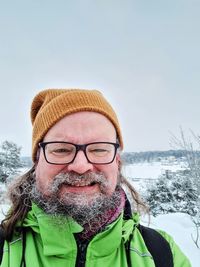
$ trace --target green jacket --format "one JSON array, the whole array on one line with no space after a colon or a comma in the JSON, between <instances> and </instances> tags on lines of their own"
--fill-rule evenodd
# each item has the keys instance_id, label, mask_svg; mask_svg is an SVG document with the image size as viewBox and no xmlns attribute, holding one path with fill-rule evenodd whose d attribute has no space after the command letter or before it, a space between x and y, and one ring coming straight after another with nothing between
<instances>
[{"instance_id":1,"label":"green jacket","mask_svg":"<svg viewBox=\"0 0 200 267\"><path fill-rule=\"evenodd\" d=\"M33 204L32 210L28 213L23 225L26 230L26 237L25 250L23 254L22 237L15 234L11 242L5 242L4 249L4 253L1 267L19 267L24 253L25 257L26 267L75 267L77 259L80 260L77 256L77 243L74 234L82 231L82 227L72 220L61 218L57 219L45 214L43 211ZM96 235L88 244L85 262L85 267L127 267L127 263L125 245L124 245L129 238L130 234L133 233L133 238L130 247L130 255L133 266L140 267L156 267L152 258L137 227L139 220L138 214L134 214L132 219L126 220L123 219L123 214L121 214L118 219L106 227L104 231ZM170 236L163 232L160 233L169 241L172 250L174 261L174 267L192 267L186 257L181 251Z\"/></svg>"}]
</instances>

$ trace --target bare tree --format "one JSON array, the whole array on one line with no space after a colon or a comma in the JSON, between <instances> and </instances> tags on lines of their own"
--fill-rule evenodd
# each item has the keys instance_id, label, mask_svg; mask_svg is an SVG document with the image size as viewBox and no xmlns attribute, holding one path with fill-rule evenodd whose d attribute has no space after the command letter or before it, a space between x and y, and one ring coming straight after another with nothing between
<instances>
[{"instance_id":1,"label":"bare tree","mask_svg":"<svg viewBox=\"0 0 200 267\"><path fill-rule=\"evenodd\" d=\"M199 244L200 240L200 232L199 234L200 228L200 135L196 134L191 130L190 131L190 137L186 137L184 130L180 127L180 136L178 137L173 134L172 133L171 145L176 147L176 148L184 150L185 158L187 163L187 167L189 171L190 175L190 177L195 185L197 189L198 198L197 199L195 207L196 206L195 216L191 216L192 221L195 226L196 232L196 236L191 235L194 242L197 247L200 248Z\"/></svg>"},{"instance_id":2,"label":"bare tree","mask_svg":"<svg viewBox=\"0 0 200 267\"><path fill-rule=\"evenodd\" d=\"M176 148L184 150L184 154L186 159L187 166L190 172L191 176L198 189L199 195L200 193L200 136L196 134L191 130L190 131L190 135L188 138L181 126L180 129L180 136L178 137L171 133L172 138L171 139L171 145Z\"/></svg>"}]
</instances>

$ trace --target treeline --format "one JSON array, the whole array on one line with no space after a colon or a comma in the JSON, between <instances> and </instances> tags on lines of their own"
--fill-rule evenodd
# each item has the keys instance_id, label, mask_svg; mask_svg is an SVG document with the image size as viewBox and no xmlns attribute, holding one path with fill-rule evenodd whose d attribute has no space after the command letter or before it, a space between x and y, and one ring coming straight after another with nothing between
<instances>
[{"instance_id":1,"label":"treeline","mask_svg":"<svg viewBox=\"0 0 200 267\"><path fill-rule=\"evenodd\" d=\"M144 162L161 161L164 159L168 159L171 157L175 158L177 160L185 159L185 157L192 151L182 150L168 150L166 151L154 151L136 152L124 152L122 155L122 159L124 163L129 164ZM196 156L200 157L200 151L196 151L192 153L195 153L196 155Z\"/></svg>"}]
</instances>

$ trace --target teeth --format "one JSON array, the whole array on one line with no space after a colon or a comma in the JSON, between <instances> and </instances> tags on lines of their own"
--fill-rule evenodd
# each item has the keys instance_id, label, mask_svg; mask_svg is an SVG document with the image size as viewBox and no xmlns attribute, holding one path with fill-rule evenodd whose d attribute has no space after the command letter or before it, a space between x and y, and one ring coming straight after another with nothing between
<instances>
[{"instance_id":1,"label":"teeth","mask_svg":"<svg viewBox=\"0 0 200 267\"><path fill-rule=\"evenodd\" d=\"M71 184L71 186L82 187L87 186L94 185L94 182L90 182L85 181L85 182L80 183L82 184Z\"/></svg>"}]
</instances>

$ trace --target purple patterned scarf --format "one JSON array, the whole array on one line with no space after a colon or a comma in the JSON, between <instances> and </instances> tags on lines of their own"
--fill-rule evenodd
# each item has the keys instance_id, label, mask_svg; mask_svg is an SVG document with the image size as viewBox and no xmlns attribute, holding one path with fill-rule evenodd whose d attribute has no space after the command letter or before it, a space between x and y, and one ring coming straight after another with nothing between
<instances>
[{"instance_id":1,"label":"purple patterned scarf","mask_svg":"<svg viewBox=\"0 0 200 267\"><path fill-rule=\"evenodd\" d=\"M78 235L79 238L83 240L90 239L92 236L101 231L109 224L113 222L114 220L118 218L124 208L125 204L125 193L122 188L120 191L121 195L121 201L120 205L117 205L113 207L113 208L109 210L104 214L95 218L91 223L87 224L84 226L84 230L80 233Z\"/></svg>"}]
</instances>

